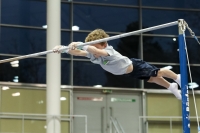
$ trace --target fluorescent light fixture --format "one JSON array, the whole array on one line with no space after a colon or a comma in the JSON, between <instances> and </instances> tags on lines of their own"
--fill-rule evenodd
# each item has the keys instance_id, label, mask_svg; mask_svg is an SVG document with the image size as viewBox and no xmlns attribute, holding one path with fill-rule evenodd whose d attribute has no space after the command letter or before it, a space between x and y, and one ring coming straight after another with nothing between
<instances>
[{"instance_id":1,"label":"fluorescent light fixture","mask_svg":"<svg viewBox=\"0 0 200 133\"><path fill-rule=\"evenodd\" d=\"M8 86L4 86L3 85L2 90L6 90L10 89Z\"/></svg>"},{"instance_id":2,"label":"fluorescent light fixture","mask_svg":"<svg viewBox=\"0 0 200 133\"><path fill-rule=\"evenodd\" d=\"M63 101L67 100L67 98L65 97L60 97L60 100Z\"/></svg>"},{"instance_id":3,"label":"fluorescent light fixture","mask_svg":"<svg viewBox=\"0 0 200 133\"><path fill-rule=\"evenodd\" d=\"M101 85L95 85L92 87L96 87L99 88L103 86Z\"/></svg>"},{"instance_id":4,"label":"fluorescent light fixture","mask_svg":"<svg viewBox=\"0 0 200 133\"><path fill-rule=\"evenodd\" d=\"M17 60L15 61L10 62L11 65L18 64L20 62Z\"/></svg>"},{"instance_id":5,"label":"fluorescent light fixture","mask_svg":"<svg viewBox=\"0 0 200 133\"><path fill-rule=\"evenodd\" d=\"M166 66L162 68L168 69L169 69L169 70L173 68L172 66Z\"/></svg>"},{"instance_id":6,"label":"fluorescent light fixture","mask_svg":"<svg viewBox=\"0 0 200 133\"><path fill-rule=\"evenodd\" d=\"M12 96L20 96L20 93L18 92L14 93L12 93Z\"/></svg>"},{"instance_id":7,"label":"fluorescent light fixture","mask_svg":"<svg viewBox=\"0 0 200 133\"><path fill-rule=\"evenodd\" d=\"M79 29L79 27L77 26L72 26L72 30L74 31L78 31Z\"/></svg>"},{"instance_id":8,"label":"fluorescent light fixture","mask_svg":"<svg viewBox=\"0 0 200 133\"><path fill-rule=\"evenodd\" d=\"M47 27L47 25L43 25L42 27L46 29Z\"/></svg>"},{"instance_id":9,"label":"fluorescent light fixture","mask_svg":"<svg viewBox=\"0 0 200 133\"><path fill-rule=\"evenodd\" d=\"M17 79L13 79L13 82L19 82L19 80Z\"/></svg>"},{"instance_id":10,"label":"fluorescent light fixture","mask_svg":"<svg viewBox=\"0 0 200 133\"><path fill-rule=\"evenodd\" d=\"M13 67L19 67L19 64L12 64L14 65L10 65Z\"/></svg>"},{"instance_id":11,"label":"fluorescent light fixture","mask_svg":"<svg viewBox=\"0 0 200 133\"><path fill-rule=\"evenodd\" d=\"M13 82L19 82L19 77L18 76L14 76Z\"/></svg>"},{"instance_id":12,"label":"fluorescent light fixture","mask_svg":"<svg viewBox=\"0 0 200 133\"><path fill-rule=\"evenodd\" d=\"M176 41L176 38L173 38L173 41Z\"/></svg>"},{"instance_id":13,"label":"fluorescent light fixture","mask_svg":"<svg viewBox=\"0 0 200 133\"><path fill-rule=\"evenodd\" d=\"M193 82L188 84L190 86L187 86L191 89L198 88L199 86L197 83Z\"/></svg>"},{"instance_id":14,"label":"fluorescent light fixture","mask_svg":"<svg viewBox=\"0 0 200 133\"><path fill-rule=\"evenodd\" d=\"M69 86L65 85L61 85L61 88L67 88Z\"/></svg>"},{"instance_id":15,"label":"fluorescent light fixture","mask_svg":"<svg viewBox=\"0 0 200 133\"><path fill-rule=\"evenodd\" d=\"M11 66L14 67L19 67L19 61L18 60L10 62Z\"/></svg>"},{"instance_id":16,"label":"fluorescent light fixture","mask_svg":"<svg viewBox=\"0 0 200 133\"><path fill-rule=\"evenodd\" d=\"M43 104L44 103L42 99L41 101L38 101L38 104Z\"/></svg>"}]
</instances>

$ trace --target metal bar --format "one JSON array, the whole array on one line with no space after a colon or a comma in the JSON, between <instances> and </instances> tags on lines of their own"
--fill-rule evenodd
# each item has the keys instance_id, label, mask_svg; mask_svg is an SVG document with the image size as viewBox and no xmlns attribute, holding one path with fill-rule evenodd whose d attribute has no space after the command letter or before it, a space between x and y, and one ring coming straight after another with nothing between
<instances>
[{"instance_id":1,"label":"metal bar","mask_svg":"<svg viewBox=\"0 0 200 133\"><path fill-rule=\"evenodd\" d=\"M11 61L20 60L22 59L34 57L47 54L52 53L53 53L53 50L49 50L49 51L40 52L32 54L21 56L16 57L2 60L0 60L0 63L11 62Z\"/></svg>"},{"instance_id":2,"label":"metal bar","mask_svg":"<svg viewBox=\"0 0 200 133\"><path fill-rule=\"evenodd\" d=\"M116 118L113 118L114 121L120 133L123 133L121 128Z\"/></svg>"},{"instance_id":3,"label":"metal bar","mask_svg":"<svg viewBox=\"0 0 200 133\"><path fill-rule=\"evenodd\" d=\"M110 133L112 133L112 121L110 119Z\"/></svg>"},{"instance_id":4,"label":"metal bar","mask_svg":"<svg viewBox=\"0 0 200 133\"><path fill-rule=\"evenodd\" d=\"M119 4L121 5L117 4L108 4L100 3L96 3L92 2L94 3L90 2L74 2L76 1L72 2L77 5L77 4L84 5L91 5L95 6L93 5L100 6L104 6L115 7L119 7L124 8L122 7L129 8L137 8L140 6L130 5L125 5ZM66 1L62 1L62 3L69 3Z\"/></svg>"},{"instance_id":5,"label":"metal bar","mask_svg":"<svg viewBox=\"0 0 200 133\"><path fill-rule=\"evenodd\" d=\"M54 115L53 117L53 127L52 128L54 132L52 133L56 133L56 126L55 121L56 117Z\"/></svg>"},{"instance_id":6,"label":"metal bar","mask_svg":"<svg viewBox=\"0 0 200 133\"><path fill-rule=\"evenodd\" d=\"M142 92L142 115L145 116L146 116L146 106L147 108L146 99L146 92ZM147 130L145 125L144 127L145 122L146 124L146 118L143 118L142 121L143 125L142 123L143 128L142 128L144 133L146 133Z\"/></svg>"},{"instance_id":7,"label":"metal bar","mask_svg":"<svg viewBox=\"0 0 200 133\"><path fill-rule=\"evenodd\" d=\"M101 107L101 133L104 133L104 107Z\"/></svg>"},{"instance_id":8,"label":"metal bar","mask_svg":"<svg viewBox=\"0 0 200 133\"><path fill-rule=\"evenodd\" d=\"M170 133L172 133L172 119L170 117Z\"/></svg>"},{"instance_id":9,"label":"metal bar","mask_svg":"<svg viewBox=\"0 0 200 133\"><path fill-rule=\"evenodd\" d=\"M148 133L149 128L148 121L146 121L146 130L147 128L146 133Z\"/></svg>"},{"instance_id":10,"label":"metal bar","mask_svg":"<svg viewBox=\"0 0 200 133\"><path fill-rule=\"evenodd\" d=\"M46 28L39 27L35 26L27 26L21 25L7 24L0 24L1 27L7 27L20 28L33 29L42 30L46 30Z\"/></svg>"},{"instance_id":11,"label":"metal bar","mask_svg":"<svg viewBox=\"0 0 200 133\"><path fill-rule=\"evenodd\" d=\"M183 123L182 121L183 129L183 133L190 133L190 128L189 111L189 100L188 87L187 70L187 64L186 55L186 51L185 33L185 28L183 24L183 20L179 20L179 25L178 23L179 29L179 55L180 65L181 81L181 85L182 105L182 117Z\"/></svg>"},{"instance_id":12,"label":"metal bar","mask_svg":"<svg viewBox=\"0 0 200 133\"><path fill-rule=\"evenodd\" d=\"M139 125L139 133L142 133L141 128L141 119L140 121L141 117L140 115L139 118L138 125L139 123L138 127Z\"/></svg>"},{"instance_id":13,"label":"metal bar","mask_svg":"<svg viewBox=\"0 0 200 133\"><path fill-rule=\"evenodd\" d=\"M88 122L87 121L87 116L85 116L85 133L87 133L88 132L87 127Z\"/></svg>"},{"instance_id":14,"label":"metal bar","mask_svg":"<svg viewBox=\"0 0 200 133\"><path fill-rule=\"evenodd\" d=\"M45 116L43 117L48 116L58 116L63 117L61 116L65 117L63 116L68 117L70 116L75 117L87 117L87 115L53 115L39 114L29 114L23 113L25 114L21 113L0 113L0 115L16 115L23 116L23 114L26 119L26 116Z\"/></svg>"},{"instance_id":15,"label":"metal bar","mask_svg":"<svg viewBox=\"0 0 200 133\"><path fill-rule=\"evenodd\" d=\"M29 116L25 116L27 117L23 116L23 119L30 120L46 120L46 118L44 117L37 116L39 117L35 116L31 116L33 117ZM11 116L7 115L5 115L1 116L0 114L0 118L5 119L22 119L22 116L17 116L9 115ZM59 120L64 121L70 121L70 119L68 118L62 118Z\"/></svg>"},{"instance_id":16,"label":"metal bar","mask_svg":"<svg viewBox=\"0 0 200 133\"><path fill-rule=\"evenodd\" d=\"M79 47L88 45L95 44L108 41L121 38L133 35L139 34L145 32L151 31L164 28L176 25L178 24L178 21L174 21L174 22L164 24L156 26L155 26L148 28L143 29L131 32L125 33L118 35L117 35L110 37L105 38L93 41L79 44L79 45L76 46ZM64 50L69 48L63 48L63 50Z\"/></svg>"},{"instance_id":17,"label":"metal bar","mask_svg":"<svg viewBox=\"0 0 200 133\"><path fill-rule=\"evenodd\" d=\"M152 118L163 119L167 119L171 118L174 119L179 118L183 118L180 116L138 116L141 118ZM195 119L197 117L195 116L190 116L191 119ZM200 119L200 116L199 117Z\"/></svg>"},{"instance_id":18,"label":"metal bar","mask_svg":"<svg viewBox=\"0 0 200 133\"><path fill-rule=\"evenodd\" d=\"M22 117L22 133L24 133L24 114Z\"/></svg>"},{"instance_id":19,"label":"metal bar","mask_svg":"<svg viewBox=\"0 0 200 133\"><path fill-rule=\"evenodd\" d=\"M72 90L69 91L70 99L70 115L74 115L73 114L73 107L74 109L73 102L73 94ZM73 118L70 116L70 133L73 133L73 129L74 131L73 126Z\"/></svg>"},{"instance_id":20,"label":"metal bar","mask_svg":"<svg viewBox=\"0 0 200 133\"><path fill-rule=\"evenodd\" d=\"M174 22L164 24L143 29L131 32L118 35L116 35L114 36L101 39L89 42L83 43L78 44L77 47L81 47L87 45L95 44L108 41L121 38L133 35L138 34L145 32L151 31L164 28L176 25L178 24L178 21L174 21ZM0 59L0 63L10 62L12 61L19 60L27 58L29 58L33 57L47 54L52 53L53 53L53 50L49 50L47 51L42 52L26 55L17 57L1 60ZM70 48L68 47L64 47L66 48L61 48L61 50L66 50Z\"/></svg>"},{"instance_id":21,"label":"metal bar","mask_svg":"<svg viewBox=\"0 0 200 133\"><path fill-rule=\"evenodd\" d=\"M143 9L147 9L160 10L168 10L181 11L200 11L199 9L190 9L180 8L176 8L162 7L148 6L142 6Z\"/></svg>"},{"instance_id":22,"label":"metal bar","mask_svg":"<svg viewBox=\"0 0 200 133\"><path fill-rule=\"evenodd\" d=\"M74 68L73 70L74 66L73 68L74 64L73 55L70 55L70 85L73 85L73 80ZM71 11L70 16L70 27L73 27L73 7L74 3L73 5L73 0L69 3L71 3L70 6L70 13ZM74 37L73 32L73 31L71 28L70 35L70 42L73 42L73 37L74 39L73 35Z\"/></svg>"},{"instance_id":23,"label":"metal bar","mask_svg":"<svg viewBox=\"0 0 200 133\"><path fill-rule=\"evenodd\" d=\"M111 107L109 107L110 111L110 117L113 117L113 108ZM111 128L114 128L112 127L114 126L110 127ZM113 120L113 122L114 122L114 121ZM112 129L112 130L113 130L114 129Z\"/></svg>"},{"instance_id":24,"label":"metal bar","mask_svg":"<svg viewBox=\"0 0 200 133\"><path fill-rule=\"evenodd\" d=\"M89 132L88 131L87 127L88 123L87 116L85 115L54 115L38 114L29 114L13 113L0 113L0 118L4 118L7 119L5 118L14 119L22 119L22 133L24 132L24 120L32 119L37 120L46 120L45 116L52 116L53 118L53 122L55 127L55 121L56 117L62 117L60 116L70 117L68 116L73 117L84 117L85 119L85 133ZM66 119L62 118L59 120L64 121L70 121L70 119L68 118ZM30 117L33 116L39 116L39 118L37 117ZM41 116L44 116L44 118L41 118Z\"/></svg>"},{"instance_id":25,"label":"metal bar","mask_svg":"<svg viewBox=\"0 0 200 133\"><path fill-rule=\"evenodd\" d=\"M111 116L110 118L117 132L117 133L121 133L120 132L113 118Z\"/></svg>"},{"instance_id":26,"label":"metal bar","mask_svg":"<svg viewBox=\"0 0 200 133\"><path fill-rule=\"evenodd\" d=\"M115 118L115 120L120 129L122 133L126 133L125 132L122 126L121 127L121 123Z\"/></svg>"},{"instance_id":27,"label":"metal bar","mask_svg":"<svg viewBox=\"0 0 200 133\"><path fill-rule=\"evenodd\" d=\"M144 6L140 5L139 6L133 5L126 5L112 4L97 3L92 2L94 3L90 2L74 2L76 1L72 2L75 4L88 5L104 6L117 7L133 8L137 8L141 7L143 9L152 9L156 10L155 9L165 10L169 10L184 11L200 11L199 9L195 9L187 8L188 9L184 8L177 8L163 7L148 6ZM70 3L67 1L62 1L62 3Z\"/></svg>"},{"instance_id":28,"label":"metal bar","mask_svg":"<svg viewBox=\"0 0 200 133\"><path fill-rule=\"evenodd\" d=\"M140 34L139 37L139 47L138 52L139 50L139 55L138 55L140 59L144 60L143 59L143 34ZM139 29L142 29L142 25L143 27L142 22L142 6L141 8L142 4L142 0L139 0ZM144 88L144 81L142 80L139 81L140 87L140 88Z\"/></svg>"},{"instance_id":29,"label":"metal bar","mask_svg":"<svg viewBox=\"0 0 200 133\"><path fill-rule=\"evenodd\" d=\"M110 111L110 115L112 118L113 114L113 108L111 107L109 107Z\"/></svg>"}]
</instances>

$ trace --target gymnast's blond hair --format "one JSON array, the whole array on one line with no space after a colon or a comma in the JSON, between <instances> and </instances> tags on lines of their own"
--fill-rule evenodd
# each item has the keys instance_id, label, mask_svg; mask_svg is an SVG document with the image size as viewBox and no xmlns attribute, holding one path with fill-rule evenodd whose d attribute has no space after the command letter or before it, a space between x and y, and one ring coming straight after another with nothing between
<instances>
[{"instance_id":1,"label":"gymnast's blond hair","mask_svg":"<svg viewBox=\"0 0 200 133\"><path fill-rule=\"evenodd\" d=\"M106 32L103 30L101 29L97 29L88 34L87 38L86 36L85 42L88 42L101 39L109 37L108 33L107 35ZM108 42L101 42L103 43L99 43L103 45L104 44Z\"/></svg>"}]
</instances>

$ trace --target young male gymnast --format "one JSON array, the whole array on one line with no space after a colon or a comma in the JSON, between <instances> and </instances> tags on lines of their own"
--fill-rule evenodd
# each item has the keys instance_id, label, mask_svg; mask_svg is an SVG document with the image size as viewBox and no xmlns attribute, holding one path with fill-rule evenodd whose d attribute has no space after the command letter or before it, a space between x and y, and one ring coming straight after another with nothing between
<instances>
[{"instance_id":1,"label":"young male gymnast","mask_svg":"<svg viewBox=\"0 0 200 133\"><path fill-rule=\"evenodd\" d=\"M83 46L82 48L76 46L79 44L83 42L73 42L69 44L69 49L64 51L60 50L60 48L65 47L60 45L53 48L54 53L68 53L72 55L79 56L84 56L89 58L92 63L98 64L105 70L115 75L123 75L125 74L134 78L141 79L145 79L150 83L155 83L164 87L171 91L175 96L177 99L181 100L181 95L179 91L178 92L178 87L177 83L178 83L180 87L180 74L177 74L170 70L163 68L158 68L140 59L132 58L129 59L128 57L122 55L118 52L114 50L112 46L109 46L107 42L104 42L96 44ZM105 31L101 29L97 29L88 34L84 42L88 42L105 38L109 37L109 35L105 33ZM176 82L170 83L162 77L166 77L174 80Z\"/></svg>"}]
</instances>

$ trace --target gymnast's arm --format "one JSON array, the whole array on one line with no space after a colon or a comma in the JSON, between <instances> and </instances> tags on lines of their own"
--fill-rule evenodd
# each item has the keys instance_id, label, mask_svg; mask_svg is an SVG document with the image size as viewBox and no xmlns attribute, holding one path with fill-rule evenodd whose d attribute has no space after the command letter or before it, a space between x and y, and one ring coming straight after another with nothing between
<instances>
[{"instance_id":1,"label":"gymnast's arm","mask_svg":"<svg viewBox=\"0 0 200 133\"><path fill-rule=\"evenodd\" d=\"M85 56L83 57L87 56L88 52L83 50L77 49L73 49L75 50L69 50L68 53L69 54L76 56Z\"/></svg>"},{"instance_id":2,"label":"gymnast's arm","mask_svg":"<svg viewBox=\"0 0 200 133\"><path fill-rule=\"evenodd\" d=\"M82 42L73 42L69 44L68 47L70 48L68 52L66 53L76 56L87 56L88 52L84 50L79 49L75 46L80 43Z\"/></svg>"},{"instance_id":3,"label":"gymnast's arm","mask_svg":"<svg viewBox=\"0 0 200 133\"><path fill-rule=\"evenodd\" d=\"M79 56L85 56L89 53L88 52L94 55L96 56L94 57L104 56L108 56L109 54L103 49L99 49L94 46L88 45L82 47L81 49L84 49L82 50L77 49L77 44L82 43L80 42L71 42L73 43L69 44L69 47L71 47L70 51L68 53ZM71 53L72 52L74 53Z\"/></svg>"},{"instance_id":4,"label":"gymnast's arm","mask_svg":"<svg viewBox=\"0 0 200 133\"><path fill-rule=\"evenodd\" d=\"M87 46L86 50L84 45L84 49L83 47L84 50L81 50L76 48L70 49L68 53L72 55L79 56L87 56L88 52L92 54L96 57L103 56L108 56L108 53L103 49L99 49L93 46Z\"/></svg>"},{"instance_id":5,"label":"gymnast's arm","mask_svg":"<svg viewBox=\"0 0 200 133\"><path fill-rule=\"evenodd\" d=\"M71 44L69 45L70 49L66 50L59 50L62 48L67 46L58 45L53 48L53 52L56 53L66 53L77 56L85 56L89 53L87 51L81 50L76 48L71 45L73 44Z\"/></svg>"},{"instance_id":6,"label":"gymnast's arm","mask_svg":"<svg viewBox=\"0 0 200 133\"><path fill-rule=\"evenodd\" d=\"M103 49L99 49L94 46L87 46L87 49L86 49L88 52L98 56L108 56L109 54Z\"/></svg>"}]
</instances>

